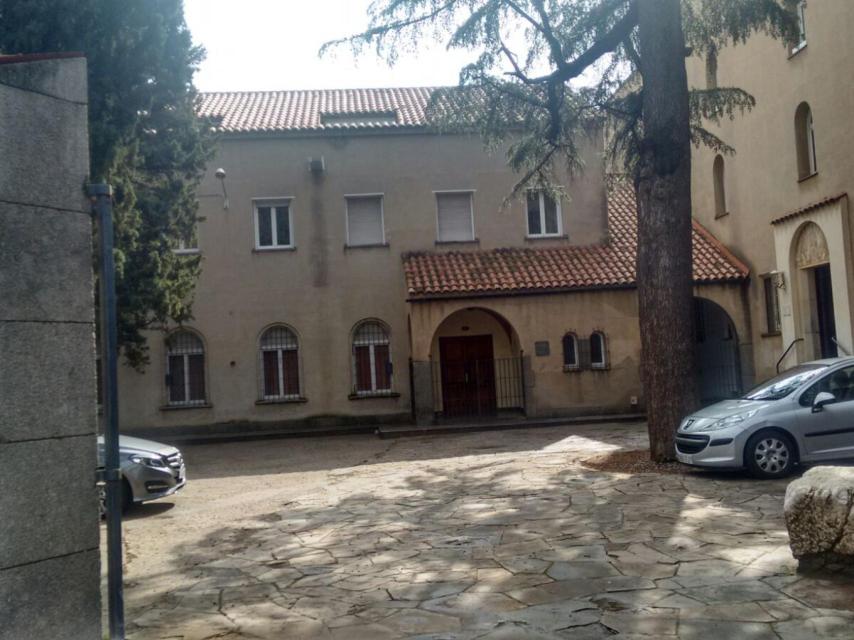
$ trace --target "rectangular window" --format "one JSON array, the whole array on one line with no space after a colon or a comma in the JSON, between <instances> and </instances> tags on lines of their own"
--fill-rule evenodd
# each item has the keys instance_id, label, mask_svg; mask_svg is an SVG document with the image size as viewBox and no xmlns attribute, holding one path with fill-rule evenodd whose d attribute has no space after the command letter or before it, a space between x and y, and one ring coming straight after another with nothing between
<instances>
[{"instance_id":1,"label":"rectangular window","mask_svg":"<svg viewBox=\"0 0 854 640\"><path fill-rule=\"evenodd\" d=\"M356 388L357 392L369 392L373 391L372 377L371 372L371 346L357 346L354 348L355 358L355 366Z\"/></svg>"},{"instance_id":2,"label":"rectangular window","mask_svg":"<svg viewBox=\"0 0 854 640\"><path fill-rule=\"evenodd\" d=\"M273 202L255 201L256 249L288 248L293 247L292 234L291 208L289 201L279 202Z\"/></svg>"},{"instance_id":3,"label":"rectangular window","mask_svg":"<svg viewBox=\"0 0 854 640\"><path fill-rule=\"evenodd\" d=\"M766 322L767 334L775 334L780 332L781 326L778 290L773 277L769 276L763 278L763 285L765 302Z\"/></svg>"},{"instance_id":4,"label":"rectangular window","mask_svg":"<svg viewBox=\"0 0 854 640\"><path fill-rule=\"evenodd\" d=\"M442 242L459 242L474 241L473 210L473 192L447 192L436 194L438 211L438 230L437 241Z\"/></svg>"},{"instance_id":5,"label":"rectangular window","mask_svg":"<svg viewBox=\"0 0 854 640\"><path fill-rule=\"evenodd\" d=\"M369 195L365 196L346 196L347 216L347 246L364 246L381 245L385 243L383 214L383 199L381 195Z\"/></svg>"},{"instance_id":6,"label":"rectangular window","mask_svg":"<svg viewBox=\"0 0 854 640\"><path fill-rule=\"evenodd\" d=\"M528 237L558 236L561 232L561 216L559 203L542 191L529 191L527 197Z\"/></svg>"},{"instance_id":7,"label":"rectangular window","mask_svg":"<svg viewBox=\"0 0 854 640\"><path fill-rule=\"evenodd\" d=\"M180 237L178 240L178 245L174 252L180 255L190 255L199 253L198 242L195 226L188 237Z\"/></svg>"}]
</instances>

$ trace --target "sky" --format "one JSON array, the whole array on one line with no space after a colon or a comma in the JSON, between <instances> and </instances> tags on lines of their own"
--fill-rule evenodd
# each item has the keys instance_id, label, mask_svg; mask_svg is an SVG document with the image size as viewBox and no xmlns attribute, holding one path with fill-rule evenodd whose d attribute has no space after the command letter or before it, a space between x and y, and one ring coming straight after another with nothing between
<instances>
[{"instance_id":1,"label":"sky","mask_svg":"<svg viewBox=\"0 0 854 640\"><path fill-rule=\"evenodd\" d=\"M350 50L343 46L337 53L318 58L318 50L324 42L359 32L368 25L367 8L371 0L199 0L185 0L185 17L195 42L205 47L207 56L196 76L196 86L201 91L228 91L454 85L458 83L459 70L474 57L461 51L446 51L443 44L430 42L420 46L418 51L403 53L392 68L371 50L367 50L355 61Z\"/></svg>"}]
</instances>

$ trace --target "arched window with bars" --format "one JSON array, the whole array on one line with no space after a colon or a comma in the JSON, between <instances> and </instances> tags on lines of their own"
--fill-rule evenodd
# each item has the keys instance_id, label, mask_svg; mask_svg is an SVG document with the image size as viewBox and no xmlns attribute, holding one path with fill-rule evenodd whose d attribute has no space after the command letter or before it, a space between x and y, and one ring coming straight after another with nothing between
<instances>
[{"instance_id":1,"label":"arched window with bars","mask_svg":"<svg viewBox=\"0 0 854 640\"><path fill-rule=\"evenodd\" d=\"M804 102L797 107L795 118L796 150L799 179L803 180L817 174L816 138L812 111L808 103Z\"/></svg>"},{"instance_id":2,"label":"arched window with bars","mask_svg":"<svg viewBox=\"0 0 854 640\"><path fill-rule=\"evenodd\" d=\"M390 355L390 341L388 329L383 323L375 320L367 320L358 324L353 332L352 351L353 383L355 395L373 395L390 393L392 389L392 367Z\"/></svg>"},{"instance_id":3,"label":"arched window with bars","mask_svg":"<svg viewBox=\"0 0 854 640\"><path fill-rule=\"evenodd\" d=\"M594 331L590 337L590 362L591 368L598 369L603 369L607 368L607 352L605 335L600 331Z\"/></svg>"},{"instance_id":4,"label":"arched window with bars","mask_svg":"<svg viewBox=\"0 0 854 640\"><path fill-rule=\"evenodd\" d=\"M166 338L166 372L167 404L174 406L182 406L203 405L207 403L205 378L205 351L203 342L199 335L183 328L171 334Z\"/></svg>"},{"instance_id":5,"label":"arched window with bars","mask_svg":"<svg viewBox=\"0 0 854 640\"><path fill-rule=\"evenodd\" d=\"M285 325L276 325L265 330L261 336L260 343L261 400L280 400L297 399L301 397L299 362L299 352L298 339L294 331Z\"/></svg>"},{"instance_id":6,"label":"arched window with bars","mask_svg":"<svg viewBox=\"0 0 854 640\"><path fill-rule=\"evenodd\" d=\"M565 334L562 340L563 362L564 370L572 370L580 368L578 342L577 336L574 333L570 332Z\"/></svg>"}]
</instances>

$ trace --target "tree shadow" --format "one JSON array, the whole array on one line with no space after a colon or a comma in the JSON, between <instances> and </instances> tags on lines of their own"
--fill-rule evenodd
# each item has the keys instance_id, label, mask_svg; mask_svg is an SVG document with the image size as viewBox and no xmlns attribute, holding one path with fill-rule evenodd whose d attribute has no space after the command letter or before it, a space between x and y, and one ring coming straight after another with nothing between
<instances>
[{"instance_id":1,"label":"tree shadow","mask_svg":"<svg viewBox=\"0 0 854 640\"><path fill-rule=\"evenodd\" d=\"M794 616L804 620L819 615L803 598L786 594L805 578L796 577L781 509L786 481L758 482L730 474L620 474L586 469L578 464L585 451L602 444L580 436L561 443L543 432L521 447L511 437L498 453L477 456L476 449L459 449L457 457L442 457L440 442L417 458L409 451L391 452L386 459L364 466L328 494L304 495L262 515L224 525L197 543L176 545L172 572L134 577L128 620L131 638L177 637L203 627L210 637L297 638L600 638L619 632L665 637L708 620L726 624L727 615L754 615L745 632L773 634L772 626ZM826 595L840 586L808 585ZM624 435L622 442L631 446L636 438ZM851 591L841 591L844 596L852 609ZM742 616L731 623L748 625Z\"/></svg>"}]
</instances>

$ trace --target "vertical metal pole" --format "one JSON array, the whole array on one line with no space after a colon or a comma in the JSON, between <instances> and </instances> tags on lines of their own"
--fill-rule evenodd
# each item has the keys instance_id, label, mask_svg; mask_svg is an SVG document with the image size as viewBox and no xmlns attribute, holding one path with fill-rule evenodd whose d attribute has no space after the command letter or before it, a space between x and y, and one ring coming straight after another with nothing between
<instances>
[{"instance_id":1,"label":"vertical metal pole","mask_svg":"<svg viewBox=\"0 0 854 640\"><path fill-rule=\"evenodd\" d=\"M519 366L521 389L521 396L523 415L527 416L527 399L525 375L524 369L525 365L524 358L524 351L520 351L519 360Z\"/></svg>"},{"instance_id":2,"label":"vertical metal pole","mask_svg":"<svg viewBox=\"0 0 854 640\"><path fill-rule=\"evenodd\" d=\"M103 398L105 455L106 513L107 535L108 589L109 640L125 640L124 618L121 516L122 492L119 451L117 380L117 363L118 357L116 295L115 291L114 238L112 211L112 190L109 184L94 184L88 188L97 220L99 235L100 330L101 342Z\"/></svg>"}]
</instances>

